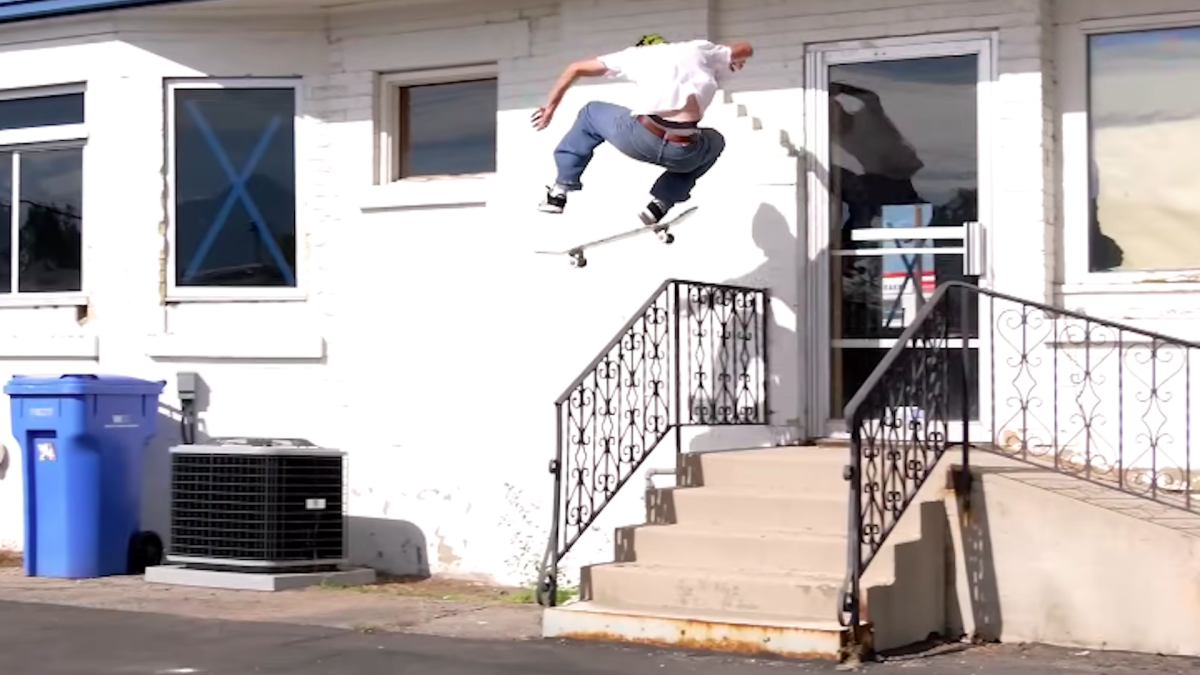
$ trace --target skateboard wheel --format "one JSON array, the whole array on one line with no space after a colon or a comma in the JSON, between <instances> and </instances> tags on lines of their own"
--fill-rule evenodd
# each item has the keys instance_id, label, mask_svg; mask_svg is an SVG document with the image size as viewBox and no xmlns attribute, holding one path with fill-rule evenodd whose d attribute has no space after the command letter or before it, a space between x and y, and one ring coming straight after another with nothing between
<instances>
[{"instance_id":1,"label":"skateboard wheel","mask_svg":"<svg viewBox=\"0 0 1200 675\"><path fill-rule=\"evenodd\" d=\"M577 267L582 268L587 266L587 260L582 258L578 261L578 263Z\"/></svg>"},{"instance_id":2,"label":"skateboard wheel","mask_svg":"<svg viewBox=\"0 0 1200 675\"><path fill-rule=\"evenodd\" d=\"M661 238L662 242L666 244L672 244L675 240L674 235L669 233L665 233Z\"/></svg>"}]
</instances>

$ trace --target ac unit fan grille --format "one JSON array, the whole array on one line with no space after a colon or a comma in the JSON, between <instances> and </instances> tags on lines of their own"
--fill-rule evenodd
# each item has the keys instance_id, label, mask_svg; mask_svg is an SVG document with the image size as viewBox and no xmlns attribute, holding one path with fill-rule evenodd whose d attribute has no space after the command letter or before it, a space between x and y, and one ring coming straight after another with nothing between
<instances>
[{"instance_id":1,"label":"ac unit fan grille","mask_svg":"<svg viewBox=\"0 0 1200 675\"><path fill-rule=\"evenodd\" d=\"M172 502L171 553L172 557L236 561L261 561L272 565L345 559L342 457L295 455L185 454L172 454Z\"/></svg>"}]
</instances>

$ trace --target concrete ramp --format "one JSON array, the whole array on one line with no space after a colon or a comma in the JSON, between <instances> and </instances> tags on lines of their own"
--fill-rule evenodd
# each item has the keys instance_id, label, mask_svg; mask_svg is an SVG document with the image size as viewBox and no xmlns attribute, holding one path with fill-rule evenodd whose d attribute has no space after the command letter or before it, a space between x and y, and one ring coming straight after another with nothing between
<instances>
[{"instance_id":1,"label":"concrete ramp","mask_svg":"<svg viewBox=\"0 0 1200 675\"><path fill-rule=\"evenodd\" d=\"M952 553L946 613L950 631L1005 642L1032 642L1074 647L1181 655L1200 655L1200 514L1164 505L1105 486L1036 466L982 453L972 454L974 480L969 511L964 511L956 498L946 498Z\"/></svg>"}]
</instances>

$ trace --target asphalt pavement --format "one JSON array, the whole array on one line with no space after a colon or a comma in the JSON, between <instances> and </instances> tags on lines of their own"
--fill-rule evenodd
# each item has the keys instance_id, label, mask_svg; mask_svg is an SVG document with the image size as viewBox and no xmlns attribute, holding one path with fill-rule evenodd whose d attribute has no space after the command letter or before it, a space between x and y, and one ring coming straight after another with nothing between
<instances>
[{"instance_id":1,"label":"asphalt pavement","mask_svg":"<svg viewBox=\"0 0 1200 675\"><path fill-rule=\"evenodd\" d=\"M836 665L826 662L798 662L688 653L641 647L531 640L478 640L297 625L193 618L145 612L129 612L38 603L0 602L0 673L7 675L240 675L263 674L300 675L634 675L642 673L712 675L772 675L776 673L834 673ZM1169 673L1200 674L1196 661L1036 648L973 648L864 666L865 673L919 673L931 675L1021 675Z\"/></svg>"}]
</instances>

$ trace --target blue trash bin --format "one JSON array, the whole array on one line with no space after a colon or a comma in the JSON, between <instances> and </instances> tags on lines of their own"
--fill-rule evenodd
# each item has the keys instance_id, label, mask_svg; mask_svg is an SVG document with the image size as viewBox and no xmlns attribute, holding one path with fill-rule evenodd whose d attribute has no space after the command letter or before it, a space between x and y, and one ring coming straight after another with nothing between
<instances>
[{"instance_id":1,"label":"blue trash bin","mask_svg":"<svg viewBox=\"0 0 1200 675\"><path fill-rule=\"evenodd\" d=\"M89 578L130 573L140 537L140 505L143 450L156 433L158 398L166 383L119 376L70 374L58 376L14 376L3 389L10 396L13 435L22 449L25 521L24 566L27 576Z\"/></svg>"}]
</instances>

